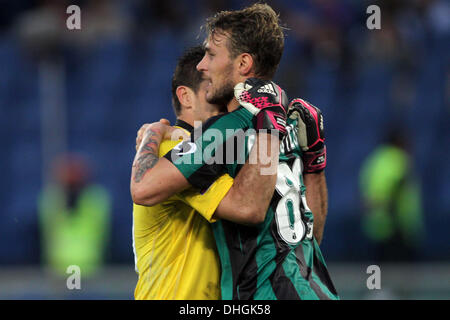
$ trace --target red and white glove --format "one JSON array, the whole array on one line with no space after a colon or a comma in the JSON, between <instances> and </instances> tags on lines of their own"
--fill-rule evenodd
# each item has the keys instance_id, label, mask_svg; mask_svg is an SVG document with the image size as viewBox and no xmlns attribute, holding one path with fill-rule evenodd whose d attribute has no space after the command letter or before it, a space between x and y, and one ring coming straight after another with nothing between
<instances>
[{"instance_id":1,"label":"red and white glove","mask_svg":"<svg viewBox=\"0 0 450 320\"><path fill-rule=\"evenodd\" d=\"M287 95L285 93L278 85L271 81L254 78L249 78L244 82L238 83L234 88L234 93L236 98L240 105L252 113L255 117L255 130L266 129L273 134L279 134L280 141L286 134L286 124L288 101Z\"/></svg>"},{"instance_id":2,"label":"red and white glove","mask_svg":"<svg viewBox=\"0 0 450 320\"><path fill-rule=\"evenodd\" d=\"M289 118L298 120L298 140L303 152L302 159L305 173L318 173L325 169L326 165L326 148L325 143L323 117L322 113L319 109L303 99L298 98L291 101L289 105L288 114Z\"/></svg>"}]
</instances>

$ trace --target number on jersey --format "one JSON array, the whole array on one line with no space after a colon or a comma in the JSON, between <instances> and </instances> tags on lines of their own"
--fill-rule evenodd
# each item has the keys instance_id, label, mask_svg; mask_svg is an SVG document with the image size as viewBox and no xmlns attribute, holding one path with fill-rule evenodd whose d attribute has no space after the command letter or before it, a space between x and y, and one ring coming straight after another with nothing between
<instances>
[{"instance_id":1,"label":"number on jersey","mask_svg":"<svg viewBox=\"0 0 450 320\"><path fill-rule=\"evenodd\" d=\"M278 170L276 189L281 196L282 197L278 203L275 214L278 232L280 236L286 243L294 245L300 242L304 238L306 231L305 226L301 218L300 205L300 201L304 202L307 200L303 197L300 197L300 176L301 170L300 159L297 158L294 162L291 169L288 164L283 162L279 163ZM306 202L302 204L306 207Z\"/></svg>"}]
</instances>

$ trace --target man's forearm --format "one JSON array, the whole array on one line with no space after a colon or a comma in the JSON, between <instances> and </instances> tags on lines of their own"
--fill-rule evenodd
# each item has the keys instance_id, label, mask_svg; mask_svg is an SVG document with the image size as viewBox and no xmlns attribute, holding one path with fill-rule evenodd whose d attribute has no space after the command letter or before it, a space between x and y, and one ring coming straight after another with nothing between
<instances>
[{"instance_id":1,"label":"man's forearm","mask_svg":"<svg viewBox=\"0 0 450 320\"><path fill-rule=\"evenodd\" d=\"M164 133L161 129L162 124L152 125L146 129L143 140L138 148L133 164L130 187L132 198L134 203L142 205L151 206L165 200L174 194L188 187L189 183L170 161L163 158L159 159L159 146L164 137Z\"/></svg>"},{"instance_id":2,"label":"man's forearm","mask_svg":"<svg viewBox=\"0 0 450 320\"><path fill-rule=\"evenodd\" d=\"M314 218L314 231L313 233L319 245L321 242L323 237L324 227L325 225L328 207L328 194L325 176L325 172L323 171L317 174L304 174L304 181L306 189L306 198L308 206L311 210L313 214Z\"/></svg>"},{"instance_id":3,"label":"man's forearm","mask_svg":"<svg viewBox=\"0 0 450 320\"><path fill-rule=\"evenodd\" d=\"M136 153L132 168L132 178L135 183L140 183L145 174L155 166L159 159L158 155L159 153L159 146L162 140L162 136L161 131L157 128L149 128L146 132L145 136L141 144Z\"/></svg>"},{"instance_id":4,"label":"man's forearm","mask_svg":"<svg viewBox=\"0 0 450 320\"><path fill-rule=\"evenodd\" d=\"M268 208L274 192L277 179L277 170L279 155L279 140L268 134L258 134L255 143L248 160L236 177L231 188L216 210L215 217L224 219L243 224L255 224L263 222Z\"/></svg>"}]
</instances>

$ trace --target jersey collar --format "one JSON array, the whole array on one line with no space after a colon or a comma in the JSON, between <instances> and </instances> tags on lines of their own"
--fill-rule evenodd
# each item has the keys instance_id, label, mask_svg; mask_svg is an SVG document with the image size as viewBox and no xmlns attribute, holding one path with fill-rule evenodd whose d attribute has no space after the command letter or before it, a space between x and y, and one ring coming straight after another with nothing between
<instances>
[{"instance_id":1,"label":"jersey collar","mask_svg":"<svg viewBox=\"0 0 450 320\"><path fill-rule=\"evenodd\" d=\"M175 127L176 126L180 127L190 132L194 129L191 125L184 121L179 119L177 119L175 123Z\"/></svg>"}]
</instances>

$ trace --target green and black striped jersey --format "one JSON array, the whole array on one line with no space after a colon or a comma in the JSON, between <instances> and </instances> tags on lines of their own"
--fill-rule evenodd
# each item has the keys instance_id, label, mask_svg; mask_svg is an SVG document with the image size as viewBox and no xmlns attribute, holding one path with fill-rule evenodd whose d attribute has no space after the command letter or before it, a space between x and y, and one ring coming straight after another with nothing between
<instances>
[{"instance_id":1,"label":"green and black striped jersey","mask_svg":"<svg viewBox=\"0 0 450 320\"><path fill-rule=\"evenodd\" d=\"M280 145L280 159L277 171L277 182L275 191L263 223L255 226L245 226L221 219L212 225L222 267L221 283L222 299L259 299L263 300L276 299L338 299L337 293L328 274L327 268L319 248L313 237L313 216L307 205L302 174L301 149L298 145L295 120L288 119L288 133ZM253 115L241 106L232 112L211 118L200 128L195 129L189 141L184 141L165 156L180 170L193 187L205 190L223 173L227 173L234 178L245 163L257 135L252 122Z\"/></svg>"}]
</instances>

